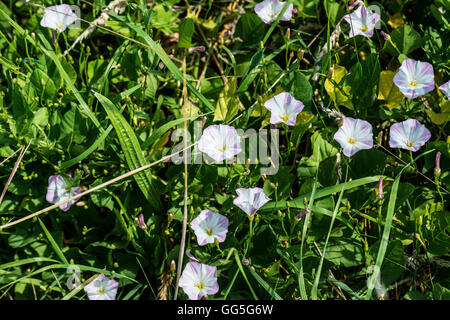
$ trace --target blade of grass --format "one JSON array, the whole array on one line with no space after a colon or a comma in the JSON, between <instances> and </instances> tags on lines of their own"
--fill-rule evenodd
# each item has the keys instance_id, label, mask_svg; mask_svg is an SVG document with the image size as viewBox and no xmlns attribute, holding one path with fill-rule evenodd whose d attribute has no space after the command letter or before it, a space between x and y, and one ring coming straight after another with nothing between
<instances>
[{"instance_id":1,"label":"blade of grass","mask_svg":"<svg viewBox=\"0 0 450 320\"><path fill-rule=\"evenodd\" d=\"M368 281L368 289L365 298L367 300L371 299L373 290L379 277L387 248L395 209L395 205L397 198L398 189L400 181L401 176L405 169L407 168L418 159L430 153L436 151L433 149L425 152L420 155L414 159L404 167L402 169L398 174L395 179L390 193L385 224L383 231L382 237L376 259L374 270L370 277Z\"/></svg>"},{"instance_id":2,"label":"blade of grass","mask_svg":"<svg viewBox=\"0 0 450 320\"><path fill-rule=\"evenodd\" d=\"M110 124L108 127L92 145L81 154L76 157L61 164L60 167L62 169L68 168L78 163L83 160L99 147L103 142L109 134L113 128L113 125ZM112 100L112 104L116 104L121 100L127 95L131 95L133 93L143 85L140 84L134 87L127 90L120 94ZM119 112L122 113L125 107L124 105Z\"/></svg>"},{"instance_id":3,"label":"blade of grass","mask_svg":"<svg viewBox=\"0 0 450 320\"><path fill-rule=\"evenodd\" d=\"M283 300L277 293L275 290L270 287L268 283L257 274L252 268L248 268L249 271L258 283L270 294L273 299L278 300Z\"/></svg>"},{"instance_id":4,"label":"blade of grass","mask_svg":"<svg viewBox=\"0 0 450 320\"><path fill-rule=\"evenodd\" d=\"M345 191L371 183L379 181L380 177L382 177L387 181L393 180L391 178L379 175L381 176L373 176L357 179L346 183L344 192ZM316 191L314 198L317 199L325 197L330 195L334 193L340 192L343 185L342 183L337 185L326 187ZM287 201L278 201L278 203L268 203L257 212L266 212L274 210L279 210L287 208ZM304 206L303 202L305 198L308 199L312 198L312 192L299 196L293 200L288 201L290 208L303 208Z\"/></svg>"},{"instance_id":5,"label":"blade of grass","mask_svg":"<svg viewBox=\"0 0 450 320\"><path fill-rule=\"evenodd\" d=\"M138 140L132 128L123 116L110 100L97 92L93 91L94 94L106 111L114 127L122 148L129 168L133 170L146 165L146 162ZM154 187L150 173L147 171L140 172L133 176L136 182L146 198L155 210L162 211L162 206L159 195Z\"/></svg>"},{"instance_id":6,"label":"blade of grass","mask_svg":"<svg viewBox=\"0 0 450 320\"><path fill-rule=\"evenodd\" d=\"M330 224L329 229L324 246L322 255L321 256L318 268L317 268L315 280L313 284L313 286L311 290L311 297L313 300L317 300L317 294L318 286L319 282L324 259L325 258L327 246L337 213L340 207L340 205L344 191L346 182L347 182L348 170L348 163L347 165L347 170L346 174L345 181L341 189L337 203L336 203L332 218Z\"/></svg>"},{"instance_id":7,"label":"blade of grass","mask_svg":"<svg viewBox=\"0 0 450 320\"><path fill-rule=\"evenodd\" d=\"M183 83L183 73L179 69L172 61L164 50L161 45L153 40L148 33L143 30L140 26L136 25L125 20L120 16L111 12L110 15L120 22L123 23L136 32L138 36L142 38L147 44L149 49L155 52L172 74L174 75L175 79ZM186 85L189 90L207 107L212 111L215 111L215 107L213 105L205 96L195 89L195 88L190 82L186 81Z\"/></svg>"},{"instance_id":8,"label":"blade of grass","mask_svg":"<svg viewBox=\"0 0 450 320\"><path fill-rule=\"evenodd\" d=\"M62 251L59 247L54 239L48 230L45 226L45 225L41 220L40 218L37 218L40 225L46 235L46 236L54 250L57 255L61 261L62 262L66 264L69 264L69 262L65 257Z\"/></svg>"}]
</instances>

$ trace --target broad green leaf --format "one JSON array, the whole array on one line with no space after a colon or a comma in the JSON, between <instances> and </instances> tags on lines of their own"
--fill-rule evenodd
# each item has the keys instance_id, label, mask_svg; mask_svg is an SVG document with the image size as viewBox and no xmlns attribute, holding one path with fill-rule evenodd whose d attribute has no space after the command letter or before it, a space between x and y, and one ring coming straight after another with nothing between
<instances>
[{"instance_id":1,"label":"broad green leaf","mask_svg":"<svg viewBox=\"0 0 450 320\"><path fill-rule=\"evenodd\" d=\"M181 48L190 48L192 45L192 37L194 33L194 23L193 19L187 18L189 19L184 19L179 25L179 36L178 47Z\"/></svg>"},{"instance_id":2,"label":"broad green leaf","mask_svg":"<svg viewBox=\"0 0 450 320\"><path fill-rule=\"evenodd\" d=\"M219 95L219 98L217 102L215 113L213 121L220 121L227 122L233 119L233 118L238 112L240 103L238 98L236 94L236 77L233 77L229 83L224 88Z\"/></svg>"},{"instance_id":3,"label":"broad green leaf","mask_svg":"<svg viewBox=\"0 0 450 320\"><path fill-rule=\"evenodd\" d=\"M450 119L450 101L446 100L440 103L440 110L442 112L436 113L430 109L425 110L432 122L438 125L442 125L443 124Z\"/></svg>"},{"instance_id":4,"label":"broad green leaf","mask_svg":"<svg viewBox=\"0 0 450 320\"><path fill-rule=\"evenodd\" d=\"M105 109L117 134L129 168L131 170L139 168L147 164L144 157L137 138L132 128L123 116L110 100L95 91L94 94ZM146 198L154 209L161 211L162 207L158 193L153 185L150 173L146 170L133 175L133 177Z\"/></svg>"},{"instance_id":5,"label":"broad green leaf","mask_svg":"<svg viewBox=\"0 0 450 320\"><path fill-rule=\"evenodd\" d=\"M334 156L338 153L338 149L328 142L328 140L323 132L316 131L311 138L311 144L313 152L312 156L306 161L305 160L305 165L310 166L316 166L322 161L330 157Z\"/></svg>"},{"instance_id":6,"label":"broad green leaf","mask_svg":"<svg viewBox=\"0 0 450 320\"><path fill-rule=\"evenodd\" d=\"M408 25L404 25L404 26L397 28L393 30L390 35L392 40L402 54L407 55L417 49L420 48L423 42L421 37L419 33L412 28L412 27ZM385 44L384 49L392 55L397 56L398 54L394 47L393 47L389 41L386 41Z\"/></svg>"},{"instance_id":7,"label":"broad green leaf","mask_svg":"<svg viewBox=\"0 0 450 320\"><path fill-rule=\"evenodd\" d=\"M394 108L402 102L405 97L400 91L398 87L393 83L393 79L396 73L390 70L386 70L381 72L380 76L379 87L379 93L377 99L380 100L384 100L386 105L390 110Z\"/></svg>"},{"instance_id":8,"label":"broad green leaf","mask_svg":"<svg viewBox=\"0 0 450 320\"><path fill-rule=\"evenodd\" d=\"M302 103L306 105L310 103L312 99L313 94L312 87L305 75L298 71L292 72L287 76L283 79L281 83L283 89L291 93L294 98L301 101Z\"/></svg>"},{"instance_id":9,"label":"broad green leaf","mask_svg":"<svg viewBox=\"0 0 450 320\"><path fill-rule=\"evenodd\" d=\"M336 106L342 105L350 109L353 109L353 105L351 99L350 90L351 92L351 87L342 85L340 83L344 76L348 73L345 67L337 65L333 65L332 72L331 80L326 78L325 84L325 88L328 94Z\"/></svg>"}]
</instances>

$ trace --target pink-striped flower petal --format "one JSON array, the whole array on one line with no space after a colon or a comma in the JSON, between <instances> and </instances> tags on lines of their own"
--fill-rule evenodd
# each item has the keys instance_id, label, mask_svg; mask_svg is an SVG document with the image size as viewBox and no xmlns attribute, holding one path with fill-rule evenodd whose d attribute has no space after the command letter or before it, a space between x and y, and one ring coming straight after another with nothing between
<instances>
[{"instance_id":1,"label":"pink-striped flower petal","mask_svg":"<svg viewBox=\"0 0 450 320\"><path fill-rule=\"evenodd\" d=\"M204 130L203 134L200 139L198 145L199 150L205 153L216 161L221 161L225 159L231 159L242 151L240 143L240 137L235 128L231 126L223 125L212 125Z\"/></svg>"},{"instance_id":2,"label":"pink-striped flower petal","mask_svg":"<svg viewBox=\"0 0 450 320\"><path fill-rule=\"evenodd\" d=\"M345 117L342 125L336 133L335 132L334 139L340 144L343 149L343 153L348 157L352 156L357 152L361 150L367 149L371 149L373 146L373 138L372 127L369 122L359 119L354 119L349 117Z\"/></svg>"},{"instance_id":3,"label":"pink-striped flower petal","mask_svg":"<svg viewBox=\"0 0 450 320\"><path fill-rule=\"evenodd\" d=\"M201 264L197 262L192 261L187 263L185 269L184 269L179 281L179 285L184 291L188 296L190 300L200 300L203 296L217 293L219 290L217 279L217 267L204 264Z\"/></svg>"},{"instance_id":4,"label":"pink-striped flower petal","mask_svg":"<svg viewBox=\"0 0 450 320\"><path fill-rule=\"evenodd\" d=\"M430 63L418 61L411 59L404 59L398 72L394 77L393 81L399 89L407 98L412 99L425 94L433 90L435 86L434 81L434 73L432 65Z\"/></svg>"},{"instance_id":5,"label":"pink-striped flower petal","mask_svg":"<svg viewBox=\"0 0 450 320\"><path fill-rule=\"evenodd\" d=\"M238 197L234 199L233 203L238 207L244 211L247 215L251 216L256 213L256 211L260 208L265 204L271 200L271 199L266 196L262 188L254 187L256 188L240 188L236 190Z\"/></svg>"},{"instance_id":6,"label":"pink-striped flower petal","mask_svg":"<svg viewBox=\"0 0 450 320\"><path fill-rule=\"evenodd\" d=\"M361 35L365 37L372 37L374 29L376 24L380 19L380 15L376 13L370 13L364 5L360 5L355 11L350 14L345 15L344 18L350 25L349 37L353 37L357 35Z\"/></svg>"},{"instance_id":7,"label":"pink-striped flower petal","mask_svg":"<svg viewBox=\"0 0 450 320\"><path fill-rule=\"evenodd\" d=\"M214 243L216 239L220 243L225 241L229 223L228 218L218 213L216 213L207 209L202 211L196 218L191 221L190 226L194 231L196 235L198 244L201 246L205 245L209 243Z\"/></svg>"},{"instance_id":8,"label":"pink-striped flower petal","mask_svg":"<svg viewBox=\"0 0 450 320\"><path fill-rule=\"evenodd\" d=\"M293 98L291 94L286 92L283 92L266 101L264 105L267 109L271 111L271 115L270 122L272 124L284 123L291 126L295 126L296 122L296 118L299 113L303 110L304 106L302 102Z\"/></svg>"},{"instance_id":9,"label":"pink-striped flower petal","mask_svg":"<svg viewBox=\"0 0 450 320\"><path fill-rule=\"evenodd\" d=\"M51 175L48 180L48 188L46 196L46 200L51 203L54 204L61 202L81 193L81 189L78 187L69 187L64 180L61 175ZM68 211L73 204L77 202L80 198L73 200L62 205L59 208L64 211Z\"/></svg>"},{"instance_id":10,"label":"pink-striped flower petal","mask_svg":"<svg viewBox=\"0 0 450 320\"><path fill-rule=\"evenodd\" d=\"M70 5L64 4L53 6L44 8L44 15L40 23L41 26L46 27L62 32L69 26L75 22L78 18L72 10Z\"/></svg>"},{"instance_id":11,"label":"pink-striped flower petal","mask_svg":"<svg viewBox=\"0 0 450 320\"><path fill-rule=\"evenodd\" d=\"M402 122L393 124L390 128L390 137L389 144L391 148L400 148L413 151L417 151L430 139L431 135L430 131L423 125L415 119L409 119Z\"/></svg>"},{"instance_id":12,"label":"pink-striped flower petal","mask_svg":"<svg viewBox=\"0 0 450 320\"><path fill-rule=\"evenodd\" d=\"M84 288L88 296L89 300L115 300L118 288L118 282L114 280L110 279L103 274L101 274L90 283Z\"/></svg>"},{"instance_id":13,"label":"pink-striped flower petal","mask_svg":"<svg viewBox=\"0 0 450 320\"><path fill-rule=\"evenodd\" d=\"M272 22L276 20L278 16L281 12L286 2L281 2L278 0L265 0L255 5L254 10L256 14L260 17L263 22L267 24ZM280 19L282 21L288 21L292 18L293 6L294 5L290 4Z\"/></svg>"},{"instance_id":14,"label":"pink-striped flower petal","mask_svg":"<svg viewBox=\"0 0 450 320\"><path fill-rule=\"evenodd\" d=\"M439 90L445 94L448 99L450 99L450 81L447 82L443 84L439 87Z\"/></svg>"}]
</instances>

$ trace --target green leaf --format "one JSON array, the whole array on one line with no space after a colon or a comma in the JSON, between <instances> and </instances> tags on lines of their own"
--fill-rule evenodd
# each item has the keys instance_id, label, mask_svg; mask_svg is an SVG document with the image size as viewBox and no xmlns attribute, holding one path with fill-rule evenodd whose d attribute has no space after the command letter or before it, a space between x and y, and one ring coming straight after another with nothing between
<instances>
[{"instance_id":1,"label":"green leaf","mask_svg":"<svg viewBox=\"0 0 450 320\"><path fill-rule=\"evenodd\" d=\"M224 88L219 95L217 103L214 117L213 121L220 121L227 122L233 119L234 116L238 113L239 107L239 100L236 94L236 77L233 77L229 83Z\"/></svg>"},{"instance_id":2,"label":"green leaf","mask_svg":"<svg viewBox=\"0 0 450 320\"><path fill-rule=\"evenodd\" d=\"M406 25L401 27L400 27L393 30L390 35L392 40L402 54L407 55L422 46L423 41L419 33L410 26ZM399 55L398 54L397 50L393 47L389 41L385 41L384 50L395 56Z\"/></svg>"},{"instance_id":3,"label":"green leaf","mask_svg":"<svg viewBox=\"0 0 450 320\"><path fill-rule=\"evenodd\" d=\"M287 76L283 79L281 83L283 89L291 93L294 98L301 101L305 105L309 104L312 100L313 93L311 85L305 75L298 71L292 72Z\"/></svg>"},{"instance_id":4,"label":"green leaf","mask_svg":"<svg viewBox=\"0 0 450 320\"><path fill-rule=\"evenodd\" d=\"M192 37L194 33L194 20L189 18L188 19L184 19L179 25L179 36L178 47L181 48L190 48L192 45Z\"/></svg>"},{"instance_id":5,"label":"green leaf","mask_svg":"<svg viewBox=\"0 0 450 320\"><path fill-rule=\"evenodd\" d=\"M116 107L112 103L109 99L94 91L94 94L105 109L117 134L129 168L131 170L139 168L147 164L144 157L137 138L133 130L126 120ZM151 180L151 176L148 170L133 175L133 177L146 198L155 210L161 210L162 208L161 202L158 194Z\"/></svg>"},{"instance_id":6,"label":"green leaf","mask_svg":"<svg viewBox=\"0 0 450 320\"><path fill-rule=\"evenodd\" d=\"M332 69L332 74L331 79L326 78L324 86L327 92L330 97L333 101L336 107L342 105L350 109L353 109L353 105L351 99L351 93L350 95L351 87L349 86L344 86L344 82L342 80L348 73L345 67L337 65L334 65Z\"/></svg>"},{"instance_id":7,"label":"green leaf","mask_svg":"<svg viewBox=\"0 0 450 320\"><path fill-rule=\"evenodd\" d=\"M304 164L308 166L316 166L322 161L330 157L334 156L338 153L338 149L328 142L328 140L324 132L316 131L311 137L311 144L313 152L312 156L307 160Z\"/></svg>"},{"instance_id":8,"label":"green leaf","mask_svg":"<svg viewBox=\"0 0 450 320\"><path fill-rule=\"evenodd\" d=\"M380 76L379 87L379 91L377 99L380 100L384 100L386 105L390 110L394 108L400 104L404 100L405 96L401 93L398 87L393 83L393 79L396 73L390 70L386 70L381 72Z\"/></svg>"}]
</instances>

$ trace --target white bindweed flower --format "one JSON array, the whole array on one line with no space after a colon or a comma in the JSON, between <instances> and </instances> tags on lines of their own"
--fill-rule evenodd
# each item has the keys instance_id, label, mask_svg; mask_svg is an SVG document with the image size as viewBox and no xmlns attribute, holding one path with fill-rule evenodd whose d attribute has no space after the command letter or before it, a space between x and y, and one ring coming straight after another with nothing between
<instances>
[{"instance_id":1,"label":"white bindweed flower","mask_svg":"<svg viewBox=\"0 0 450 320\"><path fill-rule=\"evenodd\" d=\"M48 188L46 196L46 200L51 203L55 204L68 199L72 197L81 193L81 189L78 187L72 187L68 186L62 176L58 175L54 175L49 177L48 184ZM59 208L64 211L68 211L73 204L79 200L79 198L61 205Z\"/></svg>"},{"instance_id":2,"label":"white bindweed flower","mask_svg":"<svg viewBox=\"0 0 450 320\"><path fill-rule=\"evenodd\" d=\"M348 157L352 156L357 152L364 149L371 149L373 146L373 138L372 127L369 122L363 120L350 118L351 117L345 117L342 125L336 133L335 132L334 139L340 144L343 149L343 153Z\"/></svg>"},{"instance_id":3,"label":"white bindweed flower","mask_svg":"<svg viewBox=\"0 0 450 320\"><path fill-rule=\"evenodd\" d=\"M238 197L234 199L233 203L238 207L244 211L247 215L252 216L255 214L258 209L271 200L271 199L266 196L262 188L254 187L256 188L240 188L236 190Z\"/></svg>"},{"instance_id":4,"label":"white bindweed flower","mask_svg":"<svg viewBox=\"0 0 450 320\"><path fill-rule=\"evenodd\" d=\"M393 124L390 128L390 137L389 144L391 148L400 148L416 152L430 139L431 135L430 131L423 125L415 119L409 119L402 122Z\"/></svg>"},{"instance_id":5,"label":"white bindweed flower","mask_svg":"<svg viewBox=\"0 0 450 320\"><path fill-rule=\"evenodd\" d=\"M263 22L267 24L272 22L276 20L278 16L281 12L286 3L287 2L281 2L278 0L265 0L255 5L254 10L256 14L260 17ZM290 4L284 13L280 20L284 21L288 21L292 18L293 6L294 5Z\"/></svg>"},{"instance_id":6,"label":"white bindweed flower","mask_svg":"<svg viewBox=\"0 0 450 320\"><path fill-rule=\"evenodd\" d=\"M218 213L216 213L210 210L203 210L196 218L191 221L190 226L194 231L196 235L198 244L201 246L205 245L209 243L214 243L217 238L218 243L225 241L229 223L228 218Z\"/></svg>"},{"instance_id":7,"label":"white bindweed flower","mask_svg":"<svg viewBox=\"0 0 450 320\"><path fill-rule=\"evenodd\" d=\"M231 159L242 151L240 144L240 137L235 128L231 126L223 125L212 125L205 129L199 141L198 146L199 150L205 153L216 161L221 161L225 159Z\"/></svg>"},{"instance_id":8,"label":"white bindweed flower","mask_svg":"<svg viewBox=\"0 0 450 320\"><path fill-rule=\"evenodd\" d=\"M304 106L302 102L293 98L291 94L286 92L283 92L266 101L264 105L271 113L270 123L272 124L285 123L286 125L295 126L296 122L296 118L299 113L303 110Z\"/></svg>"},{"instance_id":9,"label":"white bindweed flower","mask_svg":"<svg viewBox=\"0 0 450 320\"><path fill-rule=\"evenodd\" d=\"M447 97L449 100L450 98L450 81L447 82L443 84L439 87L439 90L444 93Z\"/></svg>"},{"instance_id":10,"label":"white bindweed flower","mask_svg":"<svg viewBox=\"0 0 450 320\"><path fill-rule=\"evenodd\" d=\"M40 23L41 26L46 27L62 32L70 25L75 22L78 18L72 10L70 5L64 4L53 6L44 8L44 15Z\"/></svg>"},{"instance_id":11,"label":"white bindweed flower","mask_svg":"<svg viewBox=\"0 0 450 320\"><path fill-rule=\"evenodd\" d=\"M424 94L433 90L435 86L434 81L434 73L432 65L430 63L418 61L412 59L404 59L396 75L394 76L393 81L394 83L405 96L409 99L413 99Z\"/></svg>"},{"instance_id":12,"label":"white bindweed flower","mask_svg":"<svg viewBox=\"0 0 450 320\"><path fill-rule=\"evenodd\" d=\"M197 300L201 299L204 295L208 295L217 293L219 289L217 278L217 267L204 264L201 264L197 262L192 261L187 263L185 268L179 280L179 285L184 291L188 296L190 300Z\"/></svg>"},{"instance_id":13,"label":"white bindweed flower","mask_svg":"<svg viewBox=\"0 0 450 320\"><path fill-rule=\"evenodd\" d=\"M89 300L115 300L117 292L118 286L118 282L114 280L110 279L103 274L101 274L96 278L84 288L88 296Z\"/></svg>"},{"instance_id":14,"label":"white bindweed flower","mask_svg":"<svg viewBox=\"0 0 450 320\"><path fill-rule=\"evenodd\" d=\"M361 35L365 37L372 37L374 29L376 24L380 19L380 15L376 13L369 13L364 5L360 5L353 13L345 15L344 18L350 25L349 37L353 37L357 35Z\"/></svg>"}]
</instances>

